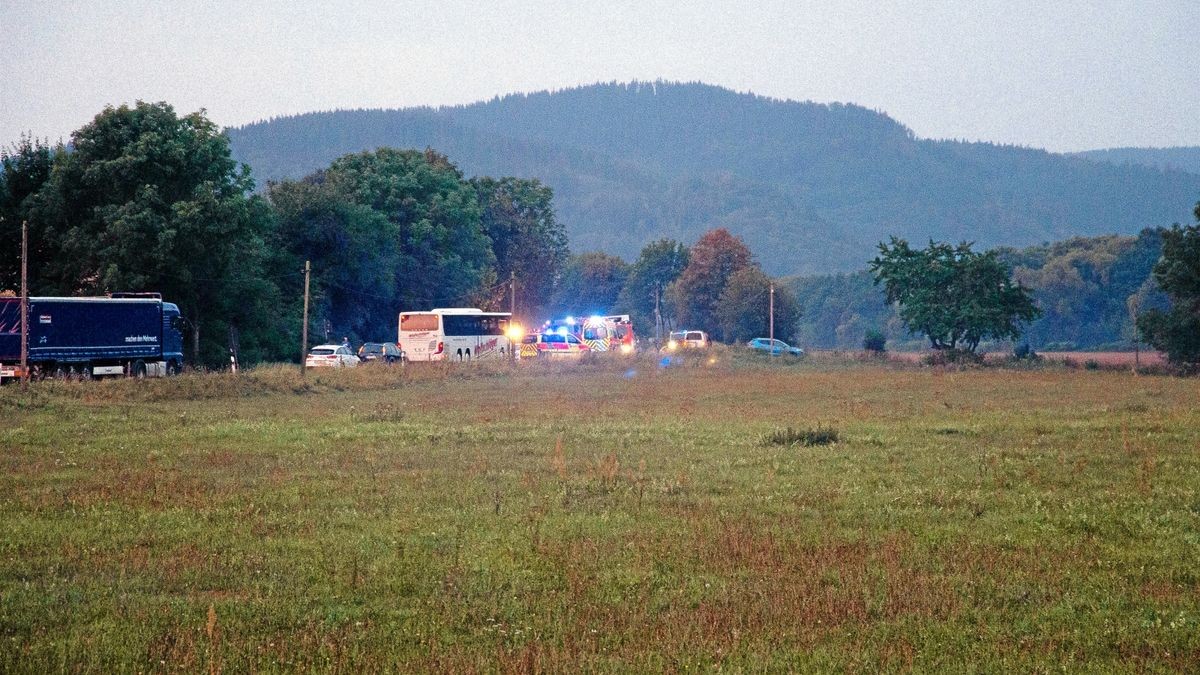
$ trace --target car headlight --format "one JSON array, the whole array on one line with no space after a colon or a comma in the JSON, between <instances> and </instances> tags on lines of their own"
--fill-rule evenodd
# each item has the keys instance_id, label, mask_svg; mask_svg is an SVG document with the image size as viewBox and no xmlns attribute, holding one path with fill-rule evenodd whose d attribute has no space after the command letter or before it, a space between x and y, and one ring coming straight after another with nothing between
<instances>
[{"instance_id":1,"label":"car headlight","mask_svg":"<svg viewBox=\"0 0 1200 675\"><path fill-rule=\"evenodd\" d=\"M634 350L633 345L627 344L622 344L619 349L621 354L631 354Z\"/></svg>"},{"instance_id":2,"label":"car headlight","mask_svg":"<svg viewBox=\"0 0 1200 675\"><path fill-rule=\"evenodd\" d=\"M679 345L677 341L672 339L667 342L667 349L672 351L677 349Z\"/></svg>"}]
</instances>

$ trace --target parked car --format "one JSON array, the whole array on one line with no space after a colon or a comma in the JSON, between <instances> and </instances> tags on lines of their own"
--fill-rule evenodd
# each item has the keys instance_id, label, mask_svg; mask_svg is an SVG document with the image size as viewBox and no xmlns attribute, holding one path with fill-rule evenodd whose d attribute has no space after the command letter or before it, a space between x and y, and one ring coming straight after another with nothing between
<instances>
[{"instance_id":1,"label":"parked car","mask_svg":"<svg viewBox=\"0 0 1200 675\"><path fill-rule=\"evenodd\" d=\"M305 362L306 367L356 367L359 363L359 358L352 352L350 347L344 345L328 344L314 347L310 350Z\"/></svg>"},{"instance_id":2,"label":"parked car","mask_svg":"<svg viewBox=\"0 0 1200 675\"><path fill-rule=\"evenodd\" d=\"M768 352L772 354L784 354L799 357L804 355L804 349L797 347L793 347L782 341L777 339L773 340L768 338L755 338L747 343L748 347L753 350Z\"/></svg>"},{"instance_id":3,"label":"parked car","mask_svg":"<svg viewBox=\"0 0 1200 675\"><path fill-rule=\"evenodd\" d=\"M703 349L709 347L711 343L710 339L705 331L688 330L686 331L676 331L669 334L665 349L668 351L675 351L681 349L691 349L696 348Z\"/></svg>"},{"instance_id":4,"label":"parked car","mask_svg":"<svg viewBox=\"0 0 1200 675\"><path fill-rule=\"evenodd\" d=\"M547 333L527 334L522 340L522 346L520 353L523 358L527 358L529 354L536 352L536 357L543 358L580 358L591 351L591 347L572 334Z\"/></svg>"},{"instance_id":5,"label":"parked car","mask_svg":"<svg viewBox=\"0 0 1200 675\"><path fill-rule=\"evenodd\" d=\"M395 343L365 343L358 349L358 355L359 359L365 362L380 362L390 364L401 362L404 360L404 353Z\"/></svg>"}]
</instances>

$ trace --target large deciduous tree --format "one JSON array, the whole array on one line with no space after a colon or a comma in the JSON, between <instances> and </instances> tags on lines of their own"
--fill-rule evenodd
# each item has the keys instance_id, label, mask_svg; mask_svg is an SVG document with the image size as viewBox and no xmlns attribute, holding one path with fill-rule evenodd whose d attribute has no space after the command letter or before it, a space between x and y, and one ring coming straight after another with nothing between
<instances>
[{"instance_id":1,"label":"large deciduous tree","mask_svg":"<svg viewBox=\"0 0 1200 675\"><path fill-rule=\"evenodd\" d=\"M687 265L668 291L681 325L715 331L720 323L717 312L720 297L730 277L742 270L754 266L752 254L744 243L724 228L707 231L691 248Z\"/></svg>"},{"instance_id":2,"label":"large deciduous tree","mask_svg":"<svg viewBox=\"0 0 1200 675\"><path fill-rule=\"evenodd\" d=\"M310 334L326 339L340 339L345 336L360 340L385 340L395 333L395 317L397 306L398 227L380 212L354 202L333 187L322 170L299 181L287 181L269 186L268 196L277 216L276 240L278 255L285 260L281 268L299 270L307 260L312 263ZM299 298L302 292L300 276L283 278L281 285L288 291L288 298ZM336 335L325 335L326 328L336 331ZM288 314L298 315L298 307Z\"/></svg>"},{"instance_id":3,"label":"large deciduous tree","mask_svg":"<svg viewBox=\"0 0 1200 675\"><path fill-rule=\"evenodd\" d=\"M375 151L347 155L333 161L329 167L300 180L272 184L267 193L278 215L278 243L293 268L310 259L313 267L313 305L311 330L320 335L327 324L337 337L346 336L361 340L386 340L395 335L397 313L403 310L470 304L479 300L481 286L494 280L492 246L483 228L481 207L475 190L447 158L435 152L382 148Z\"/></svg>"},{"instance_id":4,"label":"large deciduous tree","mask_svg":"<svg viewBox=\"0 0 1200 675\"><path fill-rule=\"evenodd\" d=\"M1170 311L1152 310L1138 317L1137 325L1147 343L1165 352L1172 363L1190 368L1200 367L1200 203L1195 211L1198 224L1184 227L1177 224L1163 233L1162 257L1154 267L1153 276L1158 285L1171 299Z\"/></svg>"},{"instance_id":5,"label":"large deciduous tree","mask_svg":"<svg viewBox=\"0 0 1200 675\"><path fill-rule=\"evenodd\" d=\"M999 261L995 251L980 253L972 251L969 242L955 246L931 241L927 249L913 249L905 240L892 237L889 244L879 244L880 254L870 263L876 284L883 284L888 303L898 303L900 316L911 331L926 335L934 349L963 350L973 353L983 339L1015 339L1020 335L1022 322L1029 322L1041 315L1027 289L1012 280L1010 269Z\"/></svg>"},{"instance_id":6,"label":"large deciduous tree","mask_svg":"<svg viewBox=\"0 0 1200 675\"><path fill-rule=\"evenodd\" d=\"M386 218L396 237L394 291L401 310L458 305L478 300L481 285L495 279L492 267L495 259L481 220L482 210L475 190L464 180L461 172L444 156L432 150L419 151L382 148L376 151L347 155L334 161L324 175L334 191L353 204L370 209ZM376 292L371 289L355 289L365 294Z\"/></svg>"},{"instance_id":7,"label":"large deciduous tree","mask_svg":"<svg viewBox=\"0 0 1200 675\"><path fill-rule=\"evenodd\" d=\"M539 316L553 295L556 283L569 256L566 228L556 218L552 202L554 192L538 180L507 177L499 179L484 177L470 180L482 208L482 223L485 234L490 238L495 258L495 276L499 283L486 298L493 307L509 307L508 282L516 275L516 302L518 314L530 318Z\"/></svg>"}]
</instances>

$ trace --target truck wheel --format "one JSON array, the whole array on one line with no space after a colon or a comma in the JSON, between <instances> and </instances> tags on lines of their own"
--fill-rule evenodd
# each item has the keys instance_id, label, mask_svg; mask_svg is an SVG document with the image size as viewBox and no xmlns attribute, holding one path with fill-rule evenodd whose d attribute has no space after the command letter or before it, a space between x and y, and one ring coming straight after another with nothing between
<instances>
[{"instance_id":1,"label":"truck wheel","mask_svg":"<svg viewBox=\"0 0 1200 675\"><path fill-rule=\"evenodd\" d=\"M135 378L141 379L146 377L147 371L145 362L141 360L137 360L132 364L131 371L131 375Z\"/></svg>"},{"instance_id":2,"label":"truck wheel","mask_svg":"<svg viewBox=\"0 0 1200 675\"><path fill-rule=\"evenodd\" d=\"M167 361L166 370L167 376L176 376L182 373L182 368L178 362L174 360Z\"/></svg>"}]
</instances>

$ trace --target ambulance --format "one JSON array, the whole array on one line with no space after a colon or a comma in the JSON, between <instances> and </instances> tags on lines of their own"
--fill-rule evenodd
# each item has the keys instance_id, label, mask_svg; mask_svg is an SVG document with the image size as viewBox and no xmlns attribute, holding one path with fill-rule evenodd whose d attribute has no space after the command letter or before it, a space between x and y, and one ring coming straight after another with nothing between
<instances>
[{"instance_id":1,"label":"ambulance","mask_svg":"<svg viewBox=\"0 0 1200 675\"><path fill-rule=\"evenodd\" d=\"M581 318L567 316L563 319L546 321L541 332L562 335L573 335L595 352L628 355L633 354L636 348L636 338L633 325L628 315L618 315L602 316L597 315Z\"/></svg>"}]
</instances>

